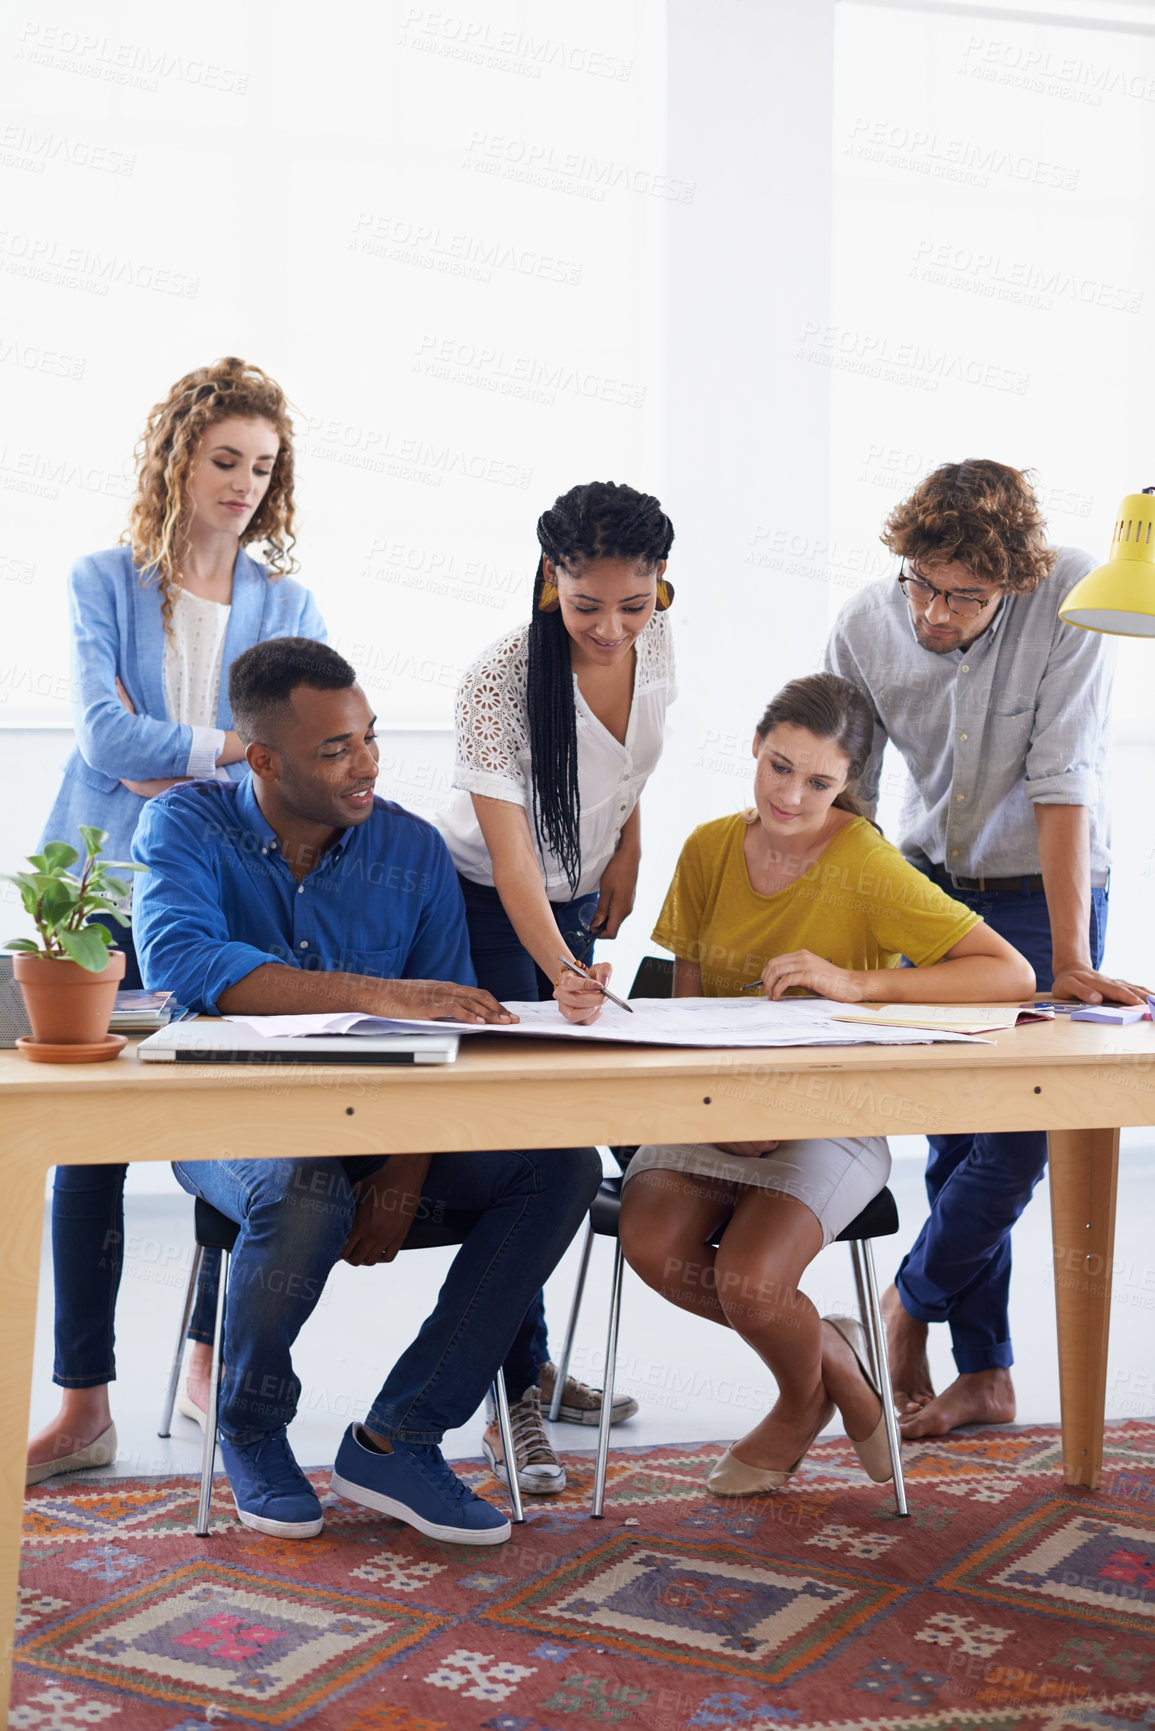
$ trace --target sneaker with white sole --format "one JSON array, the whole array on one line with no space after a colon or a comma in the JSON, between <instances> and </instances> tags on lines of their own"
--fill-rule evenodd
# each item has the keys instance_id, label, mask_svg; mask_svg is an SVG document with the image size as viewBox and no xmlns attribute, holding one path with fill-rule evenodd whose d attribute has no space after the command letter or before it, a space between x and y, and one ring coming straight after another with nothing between
<instances>
[{"instance_id":1,"label":"sneaker with white sole","mask_svg":"<svg viewBox=\"0 0 1155 1731\"><path fill-rule=\"evenodd\" d=\"M544 1426L540 1389L531 1385L517 1402L510 1402L510 1418L518 1484L523 1492L533 1495L557 1495L566 1488L566 1475ZM483 1452L497 1480L508 1487L508 1474L505 1462L486 1436L482 1440Z\"/></svg>"},{"instance_id":2,"label":"sneaker with white sole","mask_svg":"<svg viewBox=\"0 0 1155 1731\"><path fill-rule=\"evenodd\" d=\"M219 1445L234 1497L238 1517L243 1525L269 1536L301 1540L320 1534L323 1524L322 1508L314 1489L298 1465L287 1442L285 1426L253 1442L239 1446L220 1435Z\"/></svg>"},{"instance_id":3,"label":"sneaker with white sole","mask_svg":"<svg viewBox=\"0 0 1155 1731\"><path fill-rule=\"evenodd\" d=\"M455 1476L437 1446L412 1444L394 1440L391 1451L385 1454L369 1440L361 1424L350 1424L343 1437L333 1469L330 1486L337 1495L405 1522L429 1538L460 1544L495 1545L509 1540L512 1530L510 1521Z\"/></svg>"},{"instance_id":4,"label":"sneaker with white sole","mask_svg":"<svg viewBox=\"0 0 1155 1731\"><path fill-rule=\"evenodd\" d=\"M587 1385L568 1375L564 1384L558 1416L559 1420L590 1426L600 1425L603 1391ZM617 1424L635 1415L639 1409L637 1400L627 1394L615 1392L611 1410L611 1424ZM556 1368L551 1362L541 1366L541 1403L546 1415L550 1410L557 1373Z\"/></svg>"}]
</instances>

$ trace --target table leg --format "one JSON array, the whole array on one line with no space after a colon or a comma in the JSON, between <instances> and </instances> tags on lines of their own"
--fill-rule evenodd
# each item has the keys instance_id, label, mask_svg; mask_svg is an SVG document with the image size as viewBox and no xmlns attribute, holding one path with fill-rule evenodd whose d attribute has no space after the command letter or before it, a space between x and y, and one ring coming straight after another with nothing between
<instances>
[{"instance_id":1,"label":"table leg","mask_svg":"<svg viewBox=\"0 0 1155 1731\"><path fill-rule=\"evenodd\" d=\"M1098 1489L1101 1475L1119 1144L1118 1129L1049 1132L1049 1148L1064 1477L1066 1484Z\"/></svg>"},{"instance_id":2,"label":"table leg","mask_svg":"<svg viewBox=\"0 0 1155 1731\"><path fill-rule=\"evenodd\" d=\"M18 1111L4 1113L5 1170L3 1207L0 1211L0 1313L5 1321L0 1339L0 1723L6 1723L12 1665L22 1524L26 1457L41 1246L44 1227L44 1162L19 1148Z\"/></svg>"}]
</instances>

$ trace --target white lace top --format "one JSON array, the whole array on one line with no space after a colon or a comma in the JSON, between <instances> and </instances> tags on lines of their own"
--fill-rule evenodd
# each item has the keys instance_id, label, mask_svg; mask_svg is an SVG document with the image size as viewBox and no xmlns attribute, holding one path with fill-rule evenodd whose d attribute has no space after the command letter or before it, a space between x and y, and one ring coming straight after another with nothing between
<instances>
[{"instance_id":1,"label":"white lace top","mask_svg":"<svg viewBox=\"0 0 1155 1731\"><path fill-rule=\"evenodd\" d=\"M182 588L175 594L170 631L166 636L163 670L163 682L169 721L192 726L193 741L185 774L195 778L226 777L226 772L217 768L216 758L224 746L225 732L216 726L223 652L231 606L197 597Z\"/></svg>"},{"instance_id":2,"label":"white lace top","mask_svg":"<svg viewBox=\"0 0 1155 1731\"><path fill-rule=\"evenodd\" d=\"M527 696L528 630L524 625L491 645L465 674L457 691L455 792L436 820L459 872L471 881L493 887L493 866L469 797L474 793L518 804L526 808L547 894L552 901L568 902L573 892L555 857L543 849L533 829ZM634 690L625 742L621 744L590 710L574 680L580 801L581 876L575 894L592 893L617 847L621 832L662 752L666 707L675 694L672 638L665 615L656 613L637 639Z\"/></svg>"}]
</instances>

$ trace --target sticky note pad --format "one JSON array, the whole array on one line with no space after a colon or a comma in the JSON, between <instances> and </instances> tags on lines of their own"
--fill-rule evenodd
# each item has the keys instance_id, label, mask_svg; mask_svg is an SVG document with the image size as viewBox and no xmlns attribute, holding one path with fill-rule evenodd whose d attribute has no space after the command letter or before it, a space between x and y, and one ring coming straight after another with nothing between
<instances>
[{"instance_id":1,"label":"sticky note pad","mask_svg":"<svg viewBox=\"0 0 1155 1731\"><path fill-rule=\"evenodd\" d=\"M1141 1006L1102 1005L1085 1007L1072 1013L1070 1021L1083 1021L1116 1025L1126 1025L1150 1018L1151 1011Z\"/></svg>"}]
</instances>

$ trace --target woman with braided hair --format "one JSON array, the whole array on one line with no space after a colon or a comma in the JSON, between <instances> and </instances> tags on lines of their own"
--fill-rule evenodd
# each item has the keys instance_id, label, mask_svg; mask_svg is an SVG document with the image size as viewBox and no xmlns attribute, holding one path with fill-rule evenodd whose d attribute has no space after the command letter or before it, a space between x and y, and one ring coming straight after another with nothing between
<instances>
[{"instance_id":1,"label":"woman with braided hair","mask_svg":"<svg viewBox=\"0 0 1155 1731\"><path fill-rule=\"evenodd\" d=\"M478 983L502 1000L534 1000L554 995L567 1019L586 1023L598 1017L604 1000L595 985L559 968L559 958L589 964L596 937L613 938L632 909L640 855L639 796L661 753L666 707L674 694L673 655L666 615L674 590L664 575L674 531L657 498L611 482L591 482L561 495L536 525L540 551L530 620L490 646L466 672L457 693L455 796L438 822L460 874ZM513 1403L519 1482L524 1490L548 1495L564 1489L565 1476L542 1425L540 1406L553 1392L543 1307L539 1301L531 1310L504 1368ZM560 1413L578 1422L598 1422L600 1394L567 1381ZM506 1478L495 1428L483 1445L500 1479ZM637 1410L627 1398L614 1404L614 1422ZM611 966L593 962L591 977L608 981Z\"/></svg>"},{"instance_id":2,"label":"woman with braided hair","mask_svg":"<svg viewBox=\"0 0 1155 1731\"><path fill-rule=\"evenodd\" d=\"M151 411L138 450L137 488L122 545L78 559L69 581L76 743L42 838L79 845L81 823L107 830L109 857L129 858L134 829L146 801L181 780L200 777L239 779L248 771L227 701L228 669L241 652L267 637L300 636L325 640L325 626L310 593L291 578L294 512L292 430L288 404L280 387L261 370L232 356L187 374ZM56 1168L53 1201L53 1243L56 1289L55 1380L64 1390L60 1412L30 1443L27 1482L112 1461L117 1447L107 1388L115 1376L113 1319L122 1261L124 1164ZM202 1289L190 1335L197 1343L179 1410L203 1423L203 1410L190 1395L207 1388L216 1254ZM258 563L245 549L263 542L267 563ZM125 985L140 985L130 953Z\"/></svg>"}]
</instances>

